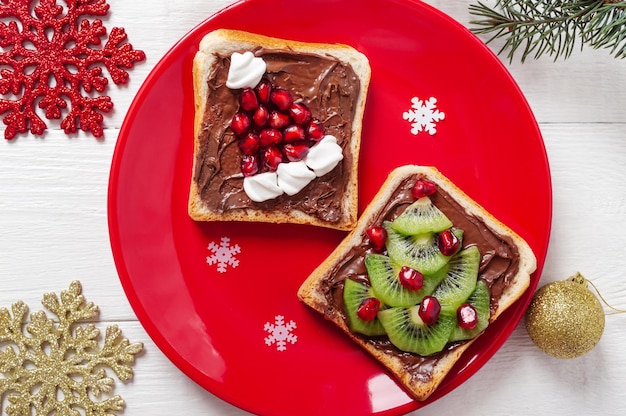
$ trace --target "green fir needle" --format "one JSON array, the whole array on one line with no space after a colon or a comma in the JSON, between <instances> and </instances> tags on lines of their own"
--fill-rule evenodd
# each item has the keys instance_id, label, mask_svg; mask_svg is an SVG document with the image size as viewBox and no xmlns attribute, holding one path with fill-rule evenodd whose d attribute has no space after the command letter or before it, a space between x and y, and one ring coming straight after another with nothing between
<instances>
[{"instance_id":1,"label":"green fir needle","mask_svg":"<svg viewBox=\"0 0 626 416\"><path fill-rule=\"evenodd\" d=\"M497 53L501 54L507 50L507 57L512 61L516 53L521 53L521 62L530 57L536 59L544 55L552 56L555 60L569 57L577 44L582 48L587 45L595 49L608 49L612 56L623 59L626 55L626 1L608 0L572 0L568 1L544 0L497 0L493 8L480 1L469 6L470 14L477 18L470 23L472 31L478 35L489 34L488 43L496 39L504 39L505 43Z\"/></svg>"}]
</instances>

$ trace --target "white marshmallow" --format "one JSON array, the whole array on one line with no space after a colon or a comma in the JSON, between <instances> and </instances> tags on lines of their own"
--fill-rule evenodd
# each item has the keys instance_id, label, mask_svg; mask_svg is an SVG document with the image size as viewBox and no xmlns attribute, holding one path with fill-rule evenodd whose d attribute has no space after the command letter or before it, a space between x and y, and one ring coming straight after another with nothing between
<instances>
[{"instance_id":1,"label":"white marshmallow","mask_svg":"<svg viewBox=\"0 0 626 416\"><path fill-rule=\"evenodd\" d=\"M259 82L263 76L266 70L266 62L261 58L255 57L253 53L249 51L247 51L242 54L236 52L232 54L226 85L227 87L233 89L248 88L254 88Z\"/></svg>"},{"instance_id":2,"label":"white marshmallow","mask_svg":"<svg viewBox=\"0 0 626 416\"><path fill-rule=\"evenodd\" d=\"M320 177L331 171L343 158L342 149L337 143L337 139L331 135L326 135L318 143L311 147L304 161L309 168L315 172L316 176Z\"/></svg>"},{"instance_id":3,"label":"white marshmallow","mask_svg":"<svg viewBox=\"0 0 626 416\"><path fill-rule=\"evenodd\" d=\"M296 161L298 162L283 163L279 164L277 169L278 179L278 185L287 195L294 195L298 193L316 177L315 173L310 170L303 161Z\"/></svg>"},{"instance_id":4,"label":"white marshmallow","mask_svg":"<svg viewBox=\"0 0 626 416\"><path fill-rule=\"evenodd\" d=\"M245 192L252 201L261 202L278 197L283 194L283 190L278 185L278 176L276 172L266 172L255 175L244 177L243 186Z\"/></svg>"}]
</instances>

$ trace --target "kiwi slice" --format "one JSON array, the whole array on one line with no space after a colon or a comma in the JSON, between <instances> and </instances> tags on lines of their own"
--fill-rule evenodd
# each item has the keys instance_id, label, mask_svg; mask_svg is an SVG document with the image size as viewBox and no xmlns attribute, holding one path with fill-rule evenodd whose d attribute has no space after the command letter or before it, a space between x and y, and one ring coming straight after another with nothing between
<instances>
[{"instance_id":1,"label":"kiwi slice","mask_svg":"<svg viewBox=\"0 0 626 416\"><path fill-rule=\"evenodd\" d=\"M391 225L394 230L402 234L413 235L431 232L440 232L453 226L452 222L432 203L431 198L424 197L417 200L405 209L405 211L393 221Z\"/></svg>"},{"instance_id":2,"label":"kiwi slice","mask_svg":"<svg viewBox=\"0 0 626 416\"><path fill-rule=\"evenodd\" d=\"M346 279L344 285L343 299L349 328L353 332L359 333L368 336L376 336L385 334L384 328L378 318L371 321L364 321L358 317L357 312L362 302L368 298L374 297L371 287L363 283L350 279Z\"/></svg>"},{"instance_id":3,"label":"kiwi slice","mask_svg":"<svg viewBox=\"0 0 626 416\"><path fill-rule=\"evenodd\" d=\"M397 232L388 220L382 223L388 235L386 244L388 255L397 263L411 267L419 271L425 275L430 275L435 273L447 263L450 257L442 254L437 246L437 233L425 233L413 235L407 235ZM463 231L460 229L453 229L453 232L462 240Z\"/></svg>"},{"instance_id":4,"label":"kiwi slice","mask_svg":"<svg viewBox=\"0 0 626 416\"><path fill-rule=\"evenodd\" d=\"M446 265L447 270L445 279L437 287L433 294L439 300L442 310L446 309L455 312L458 307L466 301L475 290L481 256L477 246L470 246L456 253Z\"/></svg>"},{"instance_id":5,"label":"kiwi slice","mask_svg":"<svg viewBox=\"0 0 626 416\"><path fill-rule=\"evenodd\" d=\"M464 329L457 325L451 335L449 341L458 341L472 339L482 332L489 325L490 311L490 303L491 297L489 288L485 280L479 279L476 284L475 290L470 296L465 303L472 305L475 309L477 313L477 326L471 329Z\"/></svg>"},{"instance_id":6,"label":"kiwi slice","mask_svg":"<svg viewBox=\"0 0 626 416\"><path fill-rule=\"evenodd\" d=\"M386 331L391 343L400 350L426 356L443 350L448 341L450 336L456 325L456 318L454 314L442 311L437 321L431 325L426 325L419 316L419 306L414 306L410 308L405 308L399 307L386 309L378 313L378 317Z\"/></svg>"},{"instance_id":7,"label":"kiwi slice","mask_svg":"<svg viewBox=\"0 0 626 416\"><path fill-rule=\"evenodd\" d=\"M399 277L399 273L402 266L394 262L390 257L379 254L371 253L366 255L365 260L365 264L368 274L374 295L386 305L394 307L409 307L420 303L423 297L431 294L447 274L439 272L433 275L424 275L424 284L422 289L416 291L405 288L401 283Z\"/></svg>"}]
</instances>

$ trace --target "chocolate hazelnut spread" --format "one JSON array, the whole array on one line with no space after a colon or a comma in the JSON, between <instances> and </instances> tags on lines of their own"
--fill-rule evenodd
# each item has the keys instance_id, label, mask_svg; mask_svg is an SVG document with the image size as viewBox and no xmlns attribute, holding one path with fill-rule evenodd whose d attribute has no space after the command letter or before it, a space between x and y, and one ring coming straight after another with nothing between
<instances>
[{"instance_id":1,"label":"chocolate hazelnut spread","mask_svg":"<svg viewBox=\"0 0 626 416\"><path fill-rule=\"evenodd\" d=\"M503 291L509 284L518 271L520 255L517 249L510 239L499 235L485 225L481 219L467 213L449 194L440 188L435 194L430 196L433 204L449 218L455 226L464 230L463 246L476 245L481 253L481 261L478 277L486 281L490 288L491 296L491 314L496 311L499 299ZM325 314L330 315L338 313L346 320L343 303L343 286L346 279L369 282L364 262L365 254L372 251L365 236L360 244L354 247L338 262L336 267L327 273L328 278L322 282L321 287L326 299ZM425 357L401 351L392 345L387 337L369 337L353 334L366 342L387 353L398 356L409 373L420 382L431 380L433 368L442 354L458 346L463 342L449 344L443 352ZM372 218L372 225L381 224L385 220L393 221L409 205L415 200L411 193L411 189L417 178L406 178L394 192L389 200L377 216Z\"/></svg>"},{"instance_id":2,"label":"chocolate hazelnut spread","mask_svg":"<svg viewBox=\"0 0 626 416\"><path fill-rule=\"evenodd\" d=\"M341 219L342 201L348 176L343 174L351 167L353 158L359 155L351 155L349 139L352 135L352 123L355 113L355 100L360 90L360 81L350 65L342 63L333 57L256 48L253 52L258 57L262 57L267 64L266 77L275 85L290 91L295 101L303 102L324 125L326 133L335 136L343 151L343 160L330 172L313 180L302 191L292 196L284 194L276 198L262 202L252 202L243 189L243 176L240 169L242 157L237 145L237 140L229 127L230 120L239 108L237 92L226 87L230 56L217 56L217 62L208 77L208 104L204 115L193 177L197 183L203 204L212 211L225 212L232 210L253 208L269 212L286 212L298 210L330 223L336 223Z\"/></svg>"}]
</instances>

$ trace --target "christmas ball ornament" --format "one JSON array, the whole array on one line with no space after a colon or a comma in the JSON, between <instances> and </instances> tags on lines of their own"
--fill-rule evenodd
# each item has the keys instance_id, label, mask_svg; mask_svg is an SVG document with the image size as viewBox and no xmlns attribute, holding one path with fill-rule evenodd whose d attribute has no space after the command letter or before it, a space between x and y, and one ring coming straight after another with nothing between
<instances>
[{"instance_id":1,"label":"christmas ball ornament","mask_svg":"<svg viewBox=\"0 0 626 416\"><path fill-rule=\"evenodd\" d=\"M600 339L603 333L605 324L605 313L599 300L587 287L588 280L578 273L566 280L549 283L537 290L526 313L525 322L528 333L533 342L546 353L555 357L565 359L580 357L593 349Z\"/></svg>"}]
</instances>

